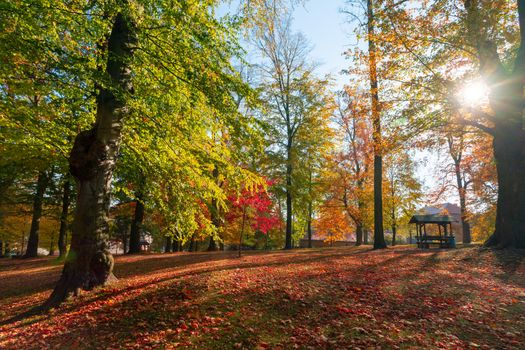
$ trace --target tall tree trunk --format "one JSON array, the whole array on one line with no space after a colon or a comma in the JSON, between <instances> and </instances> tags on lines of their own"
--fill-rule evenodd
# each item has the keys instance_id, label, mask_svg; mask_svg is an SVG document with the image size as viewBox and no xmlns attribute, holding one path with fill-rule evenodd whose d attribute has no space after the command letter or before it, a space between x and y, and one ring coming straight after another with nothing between
<instances>
[{"instance_id":1,"label":"tall tree trunk","mask_svg":"<svg viewBox=\"0 0 525 350\"><path fill-rule=\"evenodd\" d=\"M457 186L460 203L460 215L462 224L463 242L467 244L471 242L470 226L468 219L466 204L466 193L468 184L466 181L465 176L462 172L462 165L464 142L463 130L462 129L459 138L459 144L454 145L454 139L452 134L447 135L447 137L449 152L453 160Z\"/></svg>"},{"instance_id":2,"label":"tall tree trunk","mask_svg":"<svg viewBox=\"0 0 525 350\"><path fill-rule=\"evenodd\" d=\"M365 245L368 245L369 243L369 230L363 227L363 233L364 233L363 237L363 241Z\"/></svg>"},{"instance_id":3,"label":"tall tree trunk","mask_svg":"<svg viewBox=\"0 0 525 350\"><path fill-rule=\"evenodd\" d=\"M457 177L458 183L458 189L460 200L460 214L462 223L463 243L467 244L471 243L471 238L470 225L467 213L466 204L466 188L463 186L461 176Z\"/></svg>"},{"instance_id":4,"label":"tall tree trunk","mask_svg":"<svg viewBox=\"0 0 525 350\"><path fill-rule=\"evenodd\" d=\"M190 240L188 250L189 252L193 252L194 251L195 239L195 235L193 234Z\"/></svg>"},{"instance_id":5,"label":"tall tree trunk","mask_svg":"<svg viewBox=\"0 0 525 350\"><path fill-rule=\"evenodd\" d=\"M46 171L41 171L38 176L36 189L33 201L33 208L32 221L27 244L27 249L24 257L28 258L31 257L37 257L38 248L39 240L39 234L40 222L42 214L43 197L47 187L49 180L49 175Z\"/></svg>"},{"instance_id":6,"label":"tall tree trunk","mask_svg":"<svg viewBox=\"0 0 525 350\"><path fill-rule=\"evenodd\" d=\"M525 131L508 124L508 127L496 126L494 134L493 144L498 176L498 193L496 223L494 234L484 243L488 246L494 246L499 248L512 247L525 249Z\"/></svg>"},{"instance_id":7,"label":"tall tree trunk","mask_svg":"<svg viewBox=\"0 0 525 350\"><path fill-rule=\"evenodd\" d=\"M292 192L291 194L292 186L292 176L293 168L291 162L291 146L288 146L287 158L286 175L286 221L285 244L285 249L292 249L292 209L293 211L292 204Z\"/></svg>"},{"instance_id":8,"label":"tall tree trunk","mask_svg":"<svg viewBox=\"0 0 525 350\"><path fill-rule=\"evenodd\" d=\"M135 210L133 220L131 224L129 243L129 249L128 254L141 253L140 241L145 209L142 196L140 192L138 192L137 195Z\"/></svg>"},{"instance_id":9,"label":"tall tree trunk","mask_svg":"<svg viewBox=\"0 0 525 350\"><path fill-rule=\"evenodd\" d=\"M123 119L130 113L123 96L133 93L131 70L131 61L133 57L133 49L138 42L132 17L119 13L115 16L107 46L108 54L106 73L109 77L112 88L100 88L97 100L96 122L92 129L79 133L76 138L69 159L71 173L76 179L78 191L75 214L72 226L71 246L60 279L50 297L42 307L47 308L56 306L69 296L76 295L82 290L89 290L97 286L104 285L115 278L112 271L114 262L108 247L109 231L108 222L112 177L117 157L122 134Z\"/></svg>"},{"instance_id":10,"label":"tall tree trunk","mask_svg":"<svg viewBox=\"0 0 525 350\"><path fill-rule=\"evenodd\" d=\"M240 233L239 244L238 255L239 259L241 257L242 247L244 232L246 216L246 208L243 208L243 212L241 229Z\"/></svg>"},{"instance_id":11,"label":"tall tree trunk","mask_svg":"<svg viewBox=\"0 0 525 350\"><path fill-rule=\"evenodd\" d=\"M393 225L392 226L392 246L395 246L396 244L396 231L397 229L395 224Z\"/></svg>"},{"instance_id":12,"label":"tall tree trunk","mask_svg":"<svg viewBox=\"0 0 525 350\"><path fill-rule=\"evenodd\" d=\"M165 253L169 253L172 252L173 246L172 248L173 243L172 242L172 238L171 236L167 236L166 238L164 250Z\"/></svg>"},{"instance_id":13,"label":"tall tree trunk","mask_svg":"<svg viewBox=\"0 0 525 350\"><path fill-rule=\"evenodd\" d=\"M212 199L211 202L211 206L210 210L211 214L211 220L212 224L218 232L220 228L220 220L218 204L216 199ZM218 246L216 240L215 242L214 236L210 236L209 244L207 250L208 251L214 251L218 250Z\"/></svg>"},{"instance_id":14,"label":"tall tree trunk","mask_svg":"<svg viewBox=\"0 0 525 350\"><path fill-rule=\"evenodd\" d=\"M307 225L308 243L308 248L312 248L312 224L311 226L312 220L312 204L310 201L308 204L308 218Z\"/></svg>"},{"instance_id":15,"label":"tall tree trunk","mask_svg":"<svg viewBox=\"0 0 525 350\"><path fill-rule=\"evenodd\" d=\"M66 253L67 253L66 238L68 226L68 222L67 218L68 218L70 202L71 190L71 184L68 175L64 182L63 188L62 207L60 219L60 224L58 241L59 257L61 258L65 257Z\"/></svg>"},{"instance_id":16,"label":"tall tree trunk","mask_svg":"<svg viewBox=\"0 0 525 350\"><path fill-rule=\"evenodd\" d=\"M210 207L211 221L217 232L218 235L221 225L221 221L219 208L217 198L212 198ZM218 246L215 240L213 235L212 237L211 235L207 251L214 251L218 250ZM212 174L215 182L218 183L219 181L219 171L217 166L215 164Z\"/></svg>"},{"instance_id":17,"label":"tall tree trunk","mask_svg":"<svg viewBox=\"0 0 525 350\"><path fill-rule=\"evenodd\" d=\"M363 225L360 223L356 225L356 246L359 246L363 244Z\"/></svg>"},{"instance_id":18,"label":"tall tree trunk","mask_svg":"<svg viewBox=\"0 0 525 350\"><path fill-rule=\"evenodd\" d=\"M382 143L379 100L378 91L377 68L376 46L375 41L375 30L373 4L372 0L367 0L367 28L368 32L370 89L371 95L372 113L374 152L374 249L381 249L386 248L386 243L384 239L383 220L382 187Z\"/></svg>"},{"instance_id":19,"label":"tall tree trunk","mask_svg":"<svg viewBox=\"0 0 525 350\"><path fill-rule=\"evenodd\" d=\"M3 248L4 248L3 242L4 241L0 240L0 258L4 257L4 252Z\"/></svg>"}]
</instances>

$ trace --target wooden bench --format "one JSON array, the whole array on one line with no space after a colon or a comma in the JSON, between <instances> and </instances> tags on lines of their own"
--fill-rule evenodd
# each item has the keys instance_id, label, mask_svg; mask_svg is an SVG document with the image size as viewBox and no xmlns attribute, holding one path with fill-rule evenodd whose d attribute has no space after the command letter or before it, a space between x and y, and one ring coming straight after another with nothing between
<instances>
[{"instance_id":1,"label":"wooden bench","mask_svg":"<svg viewBox=\"0 0 525 350\"><path fill-rule=\"evenodd\" d=\"M455 237L453 236L416 236L416 240L418 248L430 248L431 243L432 244L436 244L441 248L455 248Z\"/></svg>"}]
</instances>

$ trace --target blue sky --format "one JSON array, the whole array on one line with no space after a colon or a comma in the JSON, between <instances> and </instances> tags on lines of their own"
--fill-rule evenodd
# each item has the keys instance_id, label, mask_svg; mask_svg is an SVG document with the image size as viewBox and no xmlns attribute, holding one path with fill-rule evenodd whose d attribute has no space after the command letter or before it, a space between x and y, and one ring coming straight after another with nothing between
<instances>
[{"instance_id":1,"label":"blue sky","mask_svg":"<svg viewBox=\"0 0 525 350\"><path fill-rule=\"evenodd\" d=\"M322 74L330 73L336 81L338 88L345 84L345 76L339 73L348 66L349 62L344 58L343 53L353 44L355 44L355 37L353 37L353 25L347 22L346 16L339 11L344 4L344 1L332 0L311 0L300 6L294 12L294 28L302 33L306 36L313 46L311 55L312 59L320 64L318 72Z\"/></svg>"}]
</instances>

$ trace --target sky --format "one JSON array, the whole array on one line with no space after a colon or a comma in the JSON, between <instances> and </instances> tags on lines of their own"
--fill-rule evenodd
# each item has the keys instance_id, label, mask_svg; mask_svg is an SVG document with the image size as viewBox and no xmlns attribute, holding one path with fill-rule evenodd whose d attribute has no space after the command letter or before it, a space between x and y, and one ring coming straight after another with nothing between
<instances>
[{"instance_id":1,"label":"sky","mask_svg":"<svg viewBox=\"0 0 525 350\"><path fill-rule=\"evenodd\" d=\"M295 29L303 33L313 46L311 57L314 61L320 64L318 68L318 73L323 74L331 74L336 81L336 87L341 88L345 83L345 76L340 72L350 64L345 58L343 53L356 42L353 36L353 24L348 23L346 16L339 11L344 4L343 1L333 0L311 0L300 6L294 12L294 20L293 24Z\"/></svg>"}]
</instances>

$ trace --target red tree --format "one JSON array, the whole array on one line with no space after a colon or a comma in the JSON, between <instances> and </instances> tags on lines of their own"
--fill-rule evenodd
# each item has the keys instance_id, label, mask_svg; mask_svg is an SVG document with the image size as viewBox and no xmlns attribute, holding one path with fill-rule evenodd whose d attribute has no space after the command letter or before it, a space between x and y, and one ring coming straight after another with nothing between
<instances>
[{"instance_id":1,"label":"red tree","mask_svg":"<svg viewBox=\"0 0 525 350\"><path fill-rule=\"evenodd\" d=\"M239 246L239 258L241 255L241 247L246 227L249 227L253 230L266 234L273 228L278 226L281 220L274 210L274 204L265 188L271 185L271 181L266 180L266 186L260 185L250 188L243 188L241 192L229 196L228 199L230 203L230 209L226 216L226 220L231 223L240 219Z\"/></svg>"}]
</instances>

